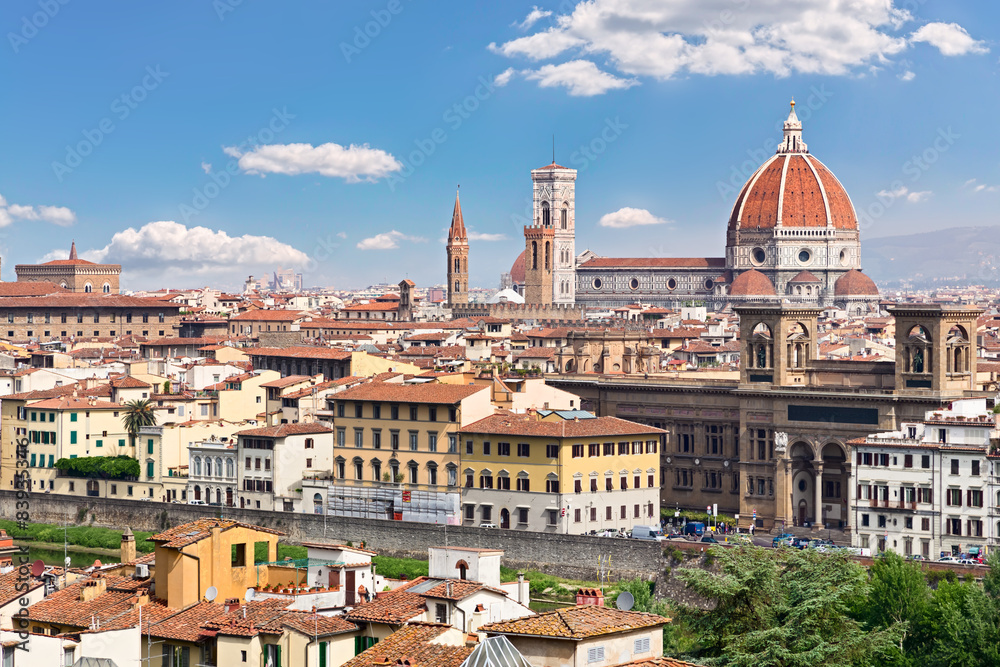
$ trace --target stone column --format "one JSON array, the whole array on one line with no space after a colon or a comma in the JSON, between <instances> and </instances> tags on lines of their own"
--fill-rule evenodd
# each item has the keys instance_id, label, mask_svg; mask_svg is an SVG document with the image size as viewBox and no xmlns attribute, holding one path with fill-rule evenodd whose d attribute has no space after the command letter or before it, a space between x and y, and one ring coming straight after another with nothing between
<instances>
[{"instance_id":1,"label":"stone column","mask_svg":"<svg viewBox=\"0 0 1000 667\"><path fill-rule=\"evenodd\" d=\"M816 469L815 484L815 491L814 530L818 530L822 529L823 518L822 517L822 495L823 473L823 462L813 462Z\"/></svg>"}]
</instances>

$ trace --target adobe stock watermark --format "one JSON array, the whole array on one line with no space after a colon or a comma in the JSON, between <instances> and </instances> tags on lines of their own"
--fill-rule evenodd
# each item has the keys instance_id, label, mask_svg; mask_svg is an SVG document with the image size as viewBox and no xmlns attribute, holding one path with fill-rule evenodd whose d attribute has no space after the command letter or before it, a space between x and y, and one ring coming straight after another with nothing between
<instances>
[{"instance_id":1,"label":"adobe stock watermark","mask_svg":"<svg viewBox=\"0 0 1000 667\"><path fill-rule=\"evenodd\" d=\"M903 175L908 177L908 183L916 183L955 143L961 136L950 127L938 129L936 135L929 146L903 163L900 169ZM909 189L902 178L890 182L889 188L874 193L876 200L857 212L860 231L870 229L878 220L882 218L900 196L895 193L905 192Z\"/></svg>"},{"instance_id":2,"label":"adobe stock watermark","mask_svg":"<svg viewBox=\"0 0 1000 667\"><path fill-rule=\"evenodd\" d=\"M391 23L395 17L402 13L405 7L402 0L390 0L383 9L371 10L370 14L373 19L355 27L350 42L341 41L339 47L342 54L348 64L370 46L373 40L379 37L382 33Z\"/></svg>"},{"instance_id":3,"label":"adobe stock watermark","mask_svg":"<svg viewBox=\"0 0 1000 667\"><path fill-rule=\"evenodd\" d=\"M39 10L31 14L22 17L21 26L18 32L8 32L7 37L10 45L15 54L19 53L22 47L26 45L39 34L60 11L63 6L69 4L70 0L39 0L38 4Z\"/></svg>"},{"instance_id":4,"label":"adobe stock watermark","mask_svg":"<svg viewBox=\"0 0 1000 667\"><path fill-rule=\"evenodd\" d=\"M494 82L480 75L477 85L471 94L447 108L442 115L442 120L445 125L434 128L426 137L414 139L415 149L399 159L403 165L403 169L392 174L386 181L391 191L395 192L396 186L404 182L435 153L439 146L447 142L449 137L448 130L455 132L480 108L481 104L493 96L497 88Z\"/></svg>"},{"instance_id":5,"label":"adobe stock watermark","mask_svg":"<svg viewBox=\"0 0 1000 667\"><path fill-rule=\"evenodd\" d=\"M138 84L128 91L115 98L110 105L111 115L103 117L94 127L82 130L83 139L72 145L67 145L63 161L53 161L52 166L53 172L59 182L63 182L65 176L71 173L83 163L84 159L93 153L117 128L115 121L122 122L129 118L142 102L146 100L151 92L157 89L170 74L161 70L160 65L146 67L146 74Z\"/></svg>"},{"instance_id":6,"label":"adobe stock watermark","mask_svg":"<svg viewBox=\"0 0 1000 667\"><path fill-rule=\"evenodd\" d=\"M717 191L722 201L730 201L735 197L746 182L763 163L776 152L783 139L782 133L784 118L776 122L776 130L762 144L760 148L746 149L748 159L739 164L731 165L728 180L716 182ZM819 111L835 93L827 89L825 84L810 87L810 93L804 101L796 100L795 112L798 118L803 124L803 140L807 138L808 130L805 125L815 112Z\"/></svg>"},{"instance_id":7,"label":"adobe stock watermark","mask_svg":"<svg viewBox=\"0 0 1000 667\"><path fill-rule=\"evenodd\" d=\"M239 157L233 156L222 170L208 172L209 180L202 185L194 188L191 202L179 204L179 213L185 223L190 223L192 218L199 214L231 184L233 177L240 173ZM269 121L255 133L236 146L233 153L241 155L260 145L266 145L272 142L276 136L284 130L296 116L283 107L281 110L275 108Z\"/></svg>"}]
</instances>

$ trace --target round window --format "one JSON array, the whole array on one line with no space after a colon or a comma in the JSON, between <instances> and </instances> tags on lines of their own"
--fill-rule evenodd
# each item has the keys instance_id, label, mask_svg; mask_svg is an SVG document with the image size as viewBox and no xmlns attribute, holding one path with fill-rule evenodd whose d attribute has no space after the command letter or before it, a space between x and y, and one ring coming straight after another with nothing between
<instances>
[{"instance_id":1,"label":"round window","mask_svg":"<svg viewBox=\"0 0 1000 667\"><path fill-rule=\"evenodd\" d=\"M805 480L800 480L798 484L798 487L801 492L805 492L807 488L807 484Z\"/></svg>"},{"instance_id":2,"label":"round window","mask_svg":"<svg viewBox=\"0 0 1000 667\"><path fill-rule=\"evenodd\" d=\"M677 288L677 283L676 279L672 278L669 278L666 283L669 290L673 290Z\"/></svg>"},{"instance_id":3,"label":"round window","mask_svg":"<svg viewBox=\"0 0 1000 667\"><path fill-rule=\"evenodd\" d=\"M758 265L762 265L766 260L766 251L762 248L758 247L753 249L751 254L753 263Z\"/></svg>"},{"instance_id":4,"label":"round window","mask_svg":"<svg viewBox=\"0 0 1000 667\"><path fill-rule=\"evenodd\" d=\"M714 281L711 279L706 279L704 284L705 290L709 290L713 289L714 285Z\"/></svg>"},{"instance_id":5,"label":"round window","mask_svg":"<svg viewBox=\"0 0 1000 667\"><path fill-rule=\"evenodd\" d=\"M638 288L639 286L639 282L636 278L632 278L629 282L629 287L634 290Z\"/></svg>"},{"instance_id":6,"label":"round window","mask_svg":"<svg viewBox=\"0 0 1000 667\"><path fill-rule=\"evenodd\" d=\"M595 278L593 281L593 287L596 289L601 289L602 285L602 280L599 278Z\"/></svg>"},{"instance_id":7,"label":"round window","mask_svg":"<svg viewBox=\"0 0 1000 667\"><path fill-rule=\"evenodd\" d=\"M840 262L842 266L847 266L849 262L849 255L844 248L840 253Z\"/></svg>"},{"instance_id":8,"label":"round window","mask_svg":"<svg viewBox=\"0 0 1000 667\"><path fill-rule=\"evenodd\" d=\"M798 254L798 261L803 264L805 264L809 262L811 258L811 254L809 250L803 248Z\"/></svg>"}]
</instances>

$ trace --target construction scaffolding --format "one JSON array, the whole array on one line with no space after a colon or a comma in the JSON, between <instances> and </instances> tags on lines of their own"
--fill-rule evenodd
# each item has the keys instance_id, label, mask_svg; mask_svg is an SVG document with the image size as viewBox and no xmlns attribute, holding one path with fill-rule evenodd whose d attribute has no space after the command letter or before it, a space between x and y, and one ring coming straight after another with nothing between
<instances>
[{"instance_id":1,"label":"construction scaffolding","mask_svg":"<svg viewBox=\"0 0 1000 667\"><path fill-rule=\"evenodd\" d=\"M407 490L397 487L350 487L331 485L327 491L327 511L328 515L364 519L383 519L453 525L460 525L460 494L455 492L415 491Z\"/></svg>"}]
</instances>

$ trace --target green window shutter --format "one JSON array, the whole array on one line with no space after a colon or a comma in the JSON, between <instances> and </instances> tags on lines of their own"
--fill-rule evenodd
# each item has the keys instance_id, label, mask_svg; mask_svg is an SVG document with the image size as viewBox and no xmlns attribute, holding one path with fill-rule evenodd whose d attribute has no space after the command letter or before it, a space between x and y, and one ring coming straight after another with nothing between
<instances>
[{"instance_id":1,"label":"green window shutter","mask_svg":"<svg viewBox=\"0 0 1000 667\"><path fill-rule=\"evenodd\" d=\"M319 667L327 667L327 650L328 642L319 642Z\"/></svg>"},{"instance_id":2,"label":"green window shutter","mask_svg":"<svg viewBox=\"0 0 1000 667\"><path fill-rule=\"evenodd\" d=\"M281 667L281 649L280 645L275 645L275 663L274 667Z\"/></svg>"},{"instance_id":3,"label":"green window shutter","mask_svg":"<svg viewBox=\"0 0 1000 667\"><path fill-rule=\"evenodd\" d=\"M77 413L73 412L75 413L70 413L70 421L72 422L76 422L77 420Z\"/></svg>"},{"instance_id":4,"label":"green window shutter","mask_svg":"<svg viewBox=\"0 0 1000 667\"><path fill-rule=\"evenodd\" d=\"M149 439L147 445L147 453L151 455L154 453L154 443L153 439Z\"/></svg>"},{"instance_id":5,"label":"green window shutter","mask_svg":"<svg viewBox=\"0 0 1000 667\"><path fill-rule=\"evenodd\" d=\"M97 447L103 447L103 441L99 439L97 439L95 445Z\"/></svg>"},{"instance_id":6,"label":"green window shutter","mask_svg":"<svg viewBox=\"0 0 1000 667\"><path fill-rule=\"evenodd\" d=\"M71 431L70 434L70 444L76 444L77 442L77 432L75 431Z\"/></svg>"},{"instance_id":7,"label":"green window shutter","mask_svg":"<svg viewBox=\"0 0 1000 667\"><path fill-rule=\"evenodd\" d=\"M77 455L75 454L71 454L69 458L72 459L76 459L77 457Z\"/></svg>"},{"instance_id":8,"label":"green window shutter","mask_svg":"<svg viewBox=\"0 0 1000 667\"><path fill-rule=\"evenodd\" d=\"M53 412L54 413L49 413L49 422L54 422L55 420L55 413Z\"/></svg>"},{"instance_id":9,"label":"green window shutter","mask_svg":"<svg viewBox=\"0 0 1000 667\"><path fill-rule=\"evenodd\" d=\"M33 422L37 420L37 413L33 411L32 413L31 411L31 421L33 421Z\"/></svg>"},{"instance_id":10,"label":"green window shutter","mask_svg":"<svg viewBox=\"0 0 1000 667\"><path fill-rule=\"evenodd\" d=\"M52 468L53 466L54 468L54 456L55 455L51 454L49 456L49 460L48 467Z\"/></svg>"},{"instance_id":11,"label":"green window shutter","mask_svg":"<svg viewBox=\"0 0 1000 667\"><path fill-rule=\"evenodd\" d=\"M32 453L30 459L30 463L31 467L35 467L36 465L36 454Z\"/></svg>"},{"instance_id":12,"label":"green window shutter","mask_svg":"<svg viewBox=\"0 0 1000 667\"><path fill-rule=\"evenodd\" d=\"M42 444L49 444L49 432L41 432L42 438Z\"/></svg>"},{"instance_id":13,"label":"green window shutter","mask_svg":"<svg viewBox=\"0 0 1000 667\"><path fill-rule=\"evenodd\" d=\"M147 477L152 478L154 477L154 462L150 461L151 462L147 462Z\"/></svg>"},{"instance_id":14,"label":"green window shutter","mask_svg":"<svg viewBox=\"0 0 1000 667\"><path fill-rule=\"evenodd\" d=\"M125 439L119 439L119 443L118 441L119 447L124 447L126 442Z\"/></svg>"}]
</instances>

